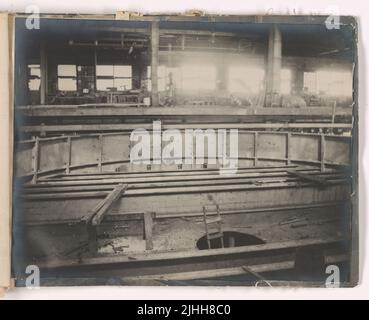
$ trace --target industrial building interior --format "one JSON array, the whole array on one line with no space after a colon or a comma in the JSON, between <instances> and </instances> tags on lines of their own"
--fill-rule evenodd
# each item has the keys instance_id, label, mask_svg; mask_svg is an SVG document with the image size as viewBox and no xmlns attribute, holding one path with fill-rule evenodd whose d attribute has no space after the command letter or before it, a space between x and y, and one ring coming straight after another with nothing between
<instances>
[{"instance_id":1,"label":"industrial building interior","mask_svg":"<svg viewBox=\"0 0 369 320\"><path fill-rule=\"evenodd\" d=\"M26 30L23 18L17 18L15 28L15 82L14 231L22 240L15 244L14 260L37 261L45 275L45 283L57 274L69 278L114 278L117 284L189 284L209 284L209 278L216 284L248 283L291 279L318 282L324 275L324 265L335 263L344 266L343 278L350 282L351 190L354 56L353 29L349 24L330 31L322 22L301 17L299 24L294 17L275 18L271 16L236 20L175 17L135 19L129 21L67 18L42 18L40 30ZM161 120L162 129L238 129L238 172L234 175L219 175L217 164L143 164L138 166L130 163L129 152L132 147L129 134L136 128L152 129L152 122ZM21 283L23 271L14 270ZM211 235L210 223L218 230Z\"/></svg>"}]
</instances>

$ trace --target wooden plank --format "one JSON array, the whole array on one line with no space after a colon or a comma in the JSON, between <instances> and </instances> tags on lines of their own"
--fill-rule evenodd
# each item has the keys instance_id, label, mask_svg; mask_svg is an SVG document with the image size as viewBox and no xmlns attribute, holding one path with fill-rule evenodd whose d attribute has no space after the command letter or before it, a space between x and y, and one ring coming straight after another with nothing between
<instances>
[{"instance_id":1,"label":"wooden plank","mask_svg":"<svg viewBox=\"0 0 369 320\"><path fill-rule=\"evenodd\" d=\"M222 215L250 214L258 213L271 212L285 211L307 209L332 207L345 205L345 201L340 201L338 202L324 202L316 204L301 205L283 206L263 207L250 209L234 210L222 210ZM156 218L159 219L163 219L178 218L178 214L162 214ZM203 215L202 212L188 213L182 216L187 218L194 217L199 217ZM214 216L214 213L209 213L208 216Z\"/></svg>"},{"instance_id":2,"label":"wooden plank","mask_svg":"<svg viewBox=\"0 0 369 320\"><path fill-rule=\"evenodd\" d=\"M118 184L114 189L98 206L100 206L98 210L97 211L93 213L93 215L91 219L91 223L94 227L100 224L105 215L114 203L118 200L128 187L128 185L126 184Z\"/></svg>"},{"instance_id":3,"label":"wooden plank","mask_svg":"<svg viewBox=\"0 0 369 320\"><path fill-rule=\"evenodd\" d=\"M180 179L186 176L190 177L198 175L201 176L213 176L217 174L219 175L219 169L214 172L209 172L205 171L196 173L190 172L186 173L185 171L162 171L162 173L154 174L146 174L146 172L142 172L139 175L137 171L129 175L125 173L121 173L121 175L113 175L110 177L106 175L102 175L101 177L97 176L98 174L94 176L87 176L73 177L71 174L70 177L66 176L62 178L58 175L59 176L44 177L44 179L39 179L37 187L42 187L48 185L84 185L93 183L97 184L101 183L102 184L107 183L118 182L135 179L138 181L145 179L151 180L151 178L162 177L173 177L178 176ZM269 171L260 169L260 173L273 172L278 172L278 169ZM238 170L238 172L247 172L242 170ZM326 172L330 172L335 169L331 169ZM314 170L320 170L318 169L311 169ZM281 173L284 170L280 170ZM249 171L250 173L253 171Z\"/></svg>"},{"instance_id":4,"label":"wooden plank","mask_svg":"<svg viewBox=\"0 0 369 320\"><path fill-rule=\"evenodd\" d=\"M65 167L46 170L39 172L39 176L41 175L49 179L55 176L56 173L58 177L61 173L65 173ZM77 170L87 168L93 168L97 167L97 162L89 163L81 164L70 166L70 170ZM130 162L127 158L126 160L106 161L102 163L103 166L108 165L124 164L128 164ZM280 162L285 162L286 158L282 159L268 158L262 157L264 158L259 158L262 160L275 162L277 165ZM293 160L293 162L298 162L312 164L320 164L320 161L309 161L311 160L303 161ZM148 171L142 171L142 167L138 167L136 171L130 172L134 174L140 173L145 173ZM181 170L173 171L173 168L169 168L167 172L164 168L161 172L165 173L168 172L175 172L180 174ZM26 174L16 178L25 178L32 177L32 173ZM338 163L331 163L330 161L329 165L334 166L345 166L344 164ZM252 159L254 158L240 158L240 160L245 160ZM224 171L230 170L226 168L221 169ZM128 171L123 174L128 174L131 173ZM268 166L264 166L265 169ZM275 165L272 167L276 167Z\"/></svg>"},{"instance_id":5,"label":"wooden plank","mask_svg":"<svg viewBox=\"0 0 369 320\"><path fill-rule=\"evenodd\" d=\"M146 250L152 250L153 248L153 213L149 212L145 212L144 215L144 236L146 243Z\"/></svg>"},{"instance_id":6,"label":"wooden plank","mask_svg":"<svg viewBox=\"0 0 369 320\"><path fill-rule=\"evenodd\" d=\"M136 178L163 177L176 176L211 175L219 175L219 168L215 169L205 168L196 170L192 169L190 170L182 169L184 170L168 171L151 171L122 172L88 173L72 173L68 175L60 174L51 177L47 177L40 179L40 183L44 182L61 181L59 182L72 180L76 181L84 179L90 180L97 179L120 178L124 179L131 178ZM256 172L261 173L268 172L282 172L286 169L293 168L297 168L297 165L285 166L284 164L283 166L263 167L241 167L237 169L237 173L246 172L250 172L251 173ZM308 168L303 170L309 170Z\"/></svg>"},{"instance_id":7,"label":"wooden plank","mask_svg":"<svg viewBox=\"0 0 369 320\"><path fill-rule=\"evenodd\" d=\"M40 151L39 144L39 139L40 138L36 137L35 143L32 150L32 166L33 174L32 183L36 183L38 178L39 164L39 155Z\"/></svg>"},{"instance_id":8,"label":"wooden plank","mask_svg":"<svg viewBox=\"0 0 369 320\"><path fill-rule=\"evenodd\" d=\"M126 191L126 196L137 196L152 195L159 196L177 194L189 194L187 193L196 194L216 192L220 193L250 190L258 190L278 188L297 188L310 187L316 182L308 181L303 183L298 181L282 182L269 182L248 185L242 184L237 184L223 185L223 184L208 186L191 186L167 188L163 187L143 189L134 189ZM21 198L29 200L52 200L83 199L104 197L108 195L109 193L105 191L99 191L97 192L93 191L91 192L75 192L63 193L41 194L20 195ZM344 185L350 182L343 178L341 179L335 179L331 181L331 185Z\"/></svg>"},{"instance_id":9,"label":"wooden plank","mask_svg":"<svg viewBox=\"0 0 369 320\"><path fill-rule=\"evenodd\" d=\"M180 187L189 186L187 187L196 186L210 186L222 184L224 185L239 184L245 183L250 184L258 184L263 183L263 179L268 177L259 176L258 178L249 178L235 177L219 179L204 179L206 178L192 179L189 181L184 180L180 181L167 181L147 182L143 182L139 183L124 181L125 183L129 183L131 190L138 189L159 188ZM22 190L27 194L37 194L60 193L95 191L97 192L102 191L108 191L113 189L114 185L120 181L115 181L114 183L108 184L91 184L84 186L68 186L41 188L34 189L30 188L28 189L17 189ZM290 182L295 181L299 178L289 176L286 174L283 176L270 177L265 183L276 182ZM341 178L337 176L333 176L334 179Z\"/></svg>"},{"instance_id":10,"label":"wooden plank","mask_svg":"<svg viewBox=\"0 0 369 320\"><path fill-rule=\"evenodd\" d=\"M315 183L322 186L326 186L330 184L331 184L331 182L323 178L314 176L312 175L294 171L290 170L287 170L288 173L292 175L300 178L307 181Z\"/></svg>"},{"instance_id":11,"label":"wooden plank","mask_svg":"<svg viewBox=\"0 0 369 320\"><path fill-rule=\"evenodd\" d=\"M242 173L232 176L208 175L184 176L151 177L127 178L111 177L113 178L100 179L78 180L44 181L35 185L26 185L23 187L26 191L35 193L36 191L43 192L41 191L50 192L51 188L58 188L54 191L61 191L65 188L71 188L70 191L74 191L84 187L84 190L108 187L112 188L113 185L123 181L126 183L134 184L138 187L148 185L151 183L162 183L167 182L169 183L199 181L219 181L224 180L229 182L241 179L270 178L277 177L286 178L288 174L282 170L281 172L259 173ZM331 176L345 175L342 172L326 172L325 176ZM303 171L315 174L320 173L319 169Z\"/></svg>"},{"instance_id":12,"label":"wooden plank","mask_svg":"<svg viewBox=\"0 0 369 320\"><path fill-rule=\"evenodd\" d=\"M242 175L231 177L225 176L213 177L201 176L176 179L171 177L162 179L158 178L145 180L145 178L141 179L128 179L124 180L124 183L129 184L131 190L136 189L141 189L165 187L170 187L215 185L221 183L225 185L242 183L249 184L255 184L275 182L288 182L297 181L295 180L301 177L294 176L292 177L287 173L270 174L262 175ZM108 191L114 189L114 186L122 181L122 179L115 179L117 180L105 181L95 181L91 180L86 183L56 184L58 183L39 185L28 185L25 187L17 188L16 191L26 194L37 194L60 193L94 191ZM338 179L349 178L348 174L342 173L331 173L324 174L324 179ZM309 176L315 176L318 172L309 172Z\"/></svg>"},{"instance_id":13,"label":"wooden plank","mask_svg":"<svg viewBox=\"0 0 369 320\"><path fill-rule=\"evenodd\" d=\"M89 210L88 214L82 217L81 222L90 225L92 219L96 213L97 212L101 209L104 203L105 198L103 201L98 202L96 206L90 211ZM109 190L110 192L110 189Z\"/></svg>"}]
</instances>

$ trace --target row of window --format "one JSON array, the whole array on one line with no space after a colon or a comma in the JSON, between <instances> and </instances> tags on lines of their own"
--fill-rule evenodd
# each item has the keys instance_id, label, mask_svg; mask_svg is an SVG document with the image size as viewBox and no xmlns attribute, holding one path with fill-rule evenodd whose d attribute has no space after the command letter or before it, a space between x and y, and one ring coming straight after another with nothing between
<instances>
[{"instance_id":1,"label":"row of window","mask_svg":"<svg viewBox=\"0 0 369 320\"><path fill-rule=\"evenodd\" d=\"M215 90L217 86L217 71L215 66L207 65L184 65L180 67L171 68L164 66L159 66L158 71L158 87L159 91L164 91L167 87L171 80L176 88L185 91L205 91ZM352 77L351 72L337 71L329 71L322 70L315 72L304 72L304 89L310 93L324 93L330 95L345 95L350 96L352 89ZM263 68L250 66L230 66L228 70L227 79L227 87L229 92L243 92L247 94L256 94L263 91L265 73ZM115 89L119 91L123 91L132 89L132 67L129 65L97 65L95 70L96 76L96 86L98 91L107 91L111 89ZM59 91L77 91L77 79L95 75L87 75L82 72L84 67L73 65L58 65L57 70L58 79L57 84ZM39 90L40 82L40 69L39 65L29 65L29 90ZM282 69L281 76L281 93L286 94L291 93L292 75L291 70L287 69ZM151 67L148 67L147 74L147 82L148 90L151 91Z\"/></svg>"},{"instance_id":2,"label":"row of window","mask_svg":"<svg viewBox=\"0 0 369 320\"><path fill-rule=\"evenodd\" d=\"M106 91L110 89L115 88L120 91L124 91L132 89L132 67L128 65L96 65L96 82L97 90L102 91ZM63 91L77 91L77 72L81 72L82 68L81 66L71 65L58 65L57 69L58 81L58 90Z\"/></svg>"},{"instance_id":3,"label":"row of window","mask_svg":"<svg viewBox=\"0 0 369 320\"><path fill-rule=\"evenodd\" d=\"M97 90L102 91L107 91L112 88L115 88L120 91L123 91L132 89L132 67L128 65L98 65L96 68L96 82ZM78 77L77 74L82 72L82 66L70 65L57 65L57 87L59 91L77 91L77 81ZM40 84L40 66L35 64L28 66L29 70L29 90L34 91L39 90ZM90 77L94 77L94 75L83 74L79 76L81 79Z\"/></svg>"}]
</instances>

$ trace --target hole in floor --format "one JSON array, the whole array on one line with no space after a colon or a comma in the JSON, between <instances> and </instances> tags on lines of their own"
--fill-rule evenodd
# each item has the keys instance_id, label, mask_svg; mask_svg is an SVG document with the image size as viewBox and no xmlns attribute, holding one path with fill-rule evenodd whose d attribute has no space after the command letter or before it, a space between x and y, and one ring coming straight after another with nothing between
<instances>
[{"instance_id":1,"label":"hole in floor","mask_svg":"<svg viewBox=\"0 0 369 320\"><path fill-rule=\"evenodd\" d=\"M257 237L252 235L239 232L227 231L223 232L224 240L224 247L228 248L233 247L247 246L254 245L265 244L265 241ZM206 235L205 235L197 241L196 245L199 250L204 250L208 249L208 245ZM221 248L221 239L210 239L211 249Z\"/></svg>"}]
</instances>

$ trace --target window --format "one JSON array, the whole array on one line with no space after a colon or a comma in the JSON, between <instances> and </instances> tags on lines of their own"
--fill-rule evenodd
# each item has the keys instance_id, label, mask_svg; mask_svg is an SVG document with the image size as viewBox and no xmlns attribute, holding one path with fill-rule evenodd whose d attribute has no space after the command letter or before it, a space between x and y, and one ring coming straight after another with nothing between
<instances>
[{"instance_id":1,"label":"window","mask_svg":"<svg viewBox=\"0 0 369 320\"><path fill-rule=\"evenodd\" d=\"M32 65L28 65L28 75L29 79L28 83L28 87L30 91L38 91L40 88L40 76L41 78L40 69L40 65L36 64L30 64Z\"/></svg>"},{"instance_id":2,"label":"window","mask_svg":"<svg viewBox=\"0 0 369 320\"><path fill-rule=\"evenodd\" d=\"M178 68L171 68L164 66L166 65L162 65L158 67L158 91L163 91L167 90L167 86L169 83L169 75L171 72L174 84L177 86L179 85L180 81L179 82ZM151 91L151 66L148 66L147 69L148 89L148 91Z\"/></svg>"},{"instance_id":3,"label":"window","mask_svg":"<svg viewBox=\"0 0 369 320\"><path fill-rule=\"evenodd\" d=\"M77 90L85 94L87 94L95 90L95 66L85 65L81 65L77 66Z\"/></svg>"},{"instance_id":4,"label":"window","mask_svg":"<svg viewBox=\"0 0 369 320\"><path fill-rule=\"evenodd\" d=\"M284 94L290 94L291 92L291 70L289 69L282 69L281 74L281 93Z\"/></svg>"},{"instance_id":5,"label":"window","mask_svg":"<svg viewBox=\"0 0 369 320\"><path fill-rule=\"evenodd\" d=\"M216 90L216 70L215 66L207 65L184 65L181 67L182 81L182 89L185 91L191 91L212 90Z\"/></svg>"},{"instance_id":6,"label":"window","mask_svg":"<svg viewBox=\"0 0 369 320\"><path fill-rule=\"evenodd\" d=\"M349 71L322 70L321 70L316 71L318 72L304 72L304 87L307 92L315 94L321 94L331 96L343 96L347 97L352 96L352 73Z\"/></svg>"},{"instance_id":7,"label":"window","mask_svg":"<svg viewBox=\"0 0 369 320\"><path fill-rule=\"evenodd\" d=\"M352 73L349 71L322 70L321 70L317 71L317 88L320 93L330 96L342 96L348 97L352 96L352 89L353 85L352 80Z\"/></svg>"},{"instance_id":8,"label":"window","mask_svg":"<svg viewBox=\"0 0 369 320\"><path fill-rule=\"evenodd\" d=\"M167 87L170 81L170 74L175 88L181 90L189 91L210 90L215 90L216 86L216 68L212 66L188 65L184 65L180 67L168 67L164 65L160 65L158 68L158 90L163 91L167 90ZM148 90L151 91L151 66L148 66L147 73L148 86Z\"/></svg>"},{"instance_id":9,"label":"window","mask_svg":"<svg viewBox=\"0 0 369 320\"><path fill-rule=\"evenodd\" d=\"M317 76L316 72L304 72L304 90L310 93L316 94L317 92Z\"/></svg>"},{"instance_id":10,"label":"window","mask_svg":"<svg viewBox=\"0 0 369 320\"><path fill-rule=\"evenodd\" d=\"M248 94L251 93L253 94L258 93L262 90L264 78L264 72L263 68L259 67L244 66L238 65L240 66L230 66L228 74L228 90L231 92L244 92Z\"/></svg>"},{"instance_id":11,"label":"window","mask_svg":"<svg viewBox=\"0 0 369 320\"><path fill-rule=\"evenodd\" d=\"M77 89L77 74L76 65L58 65L57 69L58 79L58 90L61 91L76 91Z\"/></svg>"},{"instance_id":12,"label":"window","mask_svg":"<svg viewBox=\"0 0 369 320\"><path fill-rule=\"evenodd\" d=\"M96 68L97 86L97 90L102 91L107 91L112 88L116 88L116 90L121 91L132 90L132 67L128 65L97 65Z\"/></svg>"}]
</instances>

